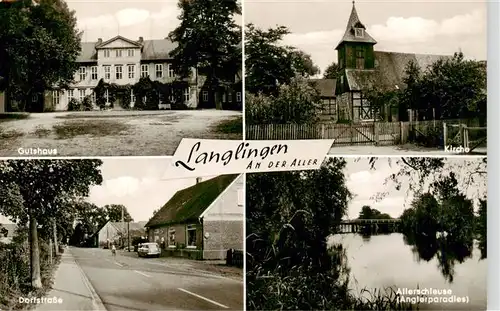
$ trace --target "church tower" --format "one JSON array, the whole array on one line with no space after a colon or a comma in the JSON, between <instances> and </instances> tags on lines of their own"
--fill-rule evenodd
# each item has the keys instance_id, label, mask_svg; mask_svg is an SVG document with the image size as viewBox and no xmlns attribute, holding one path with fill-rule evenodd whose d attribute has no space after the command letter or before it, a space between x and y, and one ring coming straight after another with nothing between
<instances>
[{"instance_id":1,"label":"church tower","mask_svg":"<svg viewBox=\"0 0 500 311\"><path fill-rule=\"evenodd\" d=\"M374 69L375 65L374 52L374 46L377 42L366 32L366 27L361 22L356 11L355 2L353 1L352 9L345 32L341 40L337 46L336 49L338 53L338 62L339 66L342 71L342 75L345 76L345 69L356 69L361 70L370 69Z\"/></svg>"}]
</instances>

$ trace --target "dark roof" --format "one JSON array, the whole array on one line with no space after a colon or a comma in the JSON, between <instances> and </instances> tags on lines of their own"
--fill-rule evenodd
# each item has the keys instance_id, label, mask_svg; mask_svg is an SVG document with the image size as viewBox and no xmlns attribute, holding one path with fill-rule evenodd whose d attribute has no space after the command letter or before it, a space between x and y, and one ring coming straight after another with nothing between
<instances>
[{"instance_id":1,"label":"dark roof","mask_svg":"<svg viewBox=\"0 0 500 311\"><path fill-rule=\"evenodd\" d=\"M449 59L454 56L448 55L435 55L425 54L403 53L375 51L375 69L371 70L350 69L346 69L346 77L350 90L357 91L375 86L388 90L394 90L400 88L404 88L404 84L403 80L405 76L405 70L408 63L413 60L423 71L439 59Z\"/></svg>"},{"instance_id":2,"label":"dark roof","mask_svg":"<svg viewBox=\"0 0 500 311\"><path fill-rule=\"evenodd\" d=\"M98 42L95 46L96 49L100 48L116 40L122 40L127 42L140 48L141 44L142 43L134 41L119 35L103 42Z\"/></svg>"},{"instance_id":3,"label":"dark roof","mask_svg":"<svg viewBox=\"0 0 500 311\"><path fill-rule=\"evenodd\" d=\"M338 49L342 43L347 42L360 42L364 43L377 44L376 40L372 37L366 32L366 27L362 24L360 20L353 0L352 10L347 24L345 32L341 40L335 49ZM364 33L362 37L355 37L355 28L362 28Z\"/></svg>"},{"instance_id":4,"label":"dark roof","mask_svg":"<svg viewBox=\"0 0 500 311\"><path fill-rule=\"evenodd\" d=\"M169 224L180 223L197 220L201 215L238 176L234 174L232 175L223 175L201 182L190 187L176 192L176 193L152 218L146 225L146 227L155 227Z\"/></svg>"},{"instance_id":5,"label":"dark roof","mask_svg":"<svg viewBox=\"0 0 500 311\"><path fill-rule=\"evenodd\" d=\"M335 97L336 83L336 79L310 79L309 81L319 90L321 98L322 97Z\"/></svg>"},{"instance_id":6,"label":"dark roof","mask_svg":"<svg viewBox=\"0 0 500 311\"><path fill-rule=\"evenodd\" d=\"M120 39L142 48L141 49L142 53L141 57L141 61L154 60L164 60L171 59L169 54L177 45L177 44L168 39L154 40L140 40L136 41L125 38L121 36L117 36L104 42L99 41L91 42L82 42L80 55L77 58L77 62L97 62L97 49L101 48L112 41Z\"/></svg>"}]
</instances>

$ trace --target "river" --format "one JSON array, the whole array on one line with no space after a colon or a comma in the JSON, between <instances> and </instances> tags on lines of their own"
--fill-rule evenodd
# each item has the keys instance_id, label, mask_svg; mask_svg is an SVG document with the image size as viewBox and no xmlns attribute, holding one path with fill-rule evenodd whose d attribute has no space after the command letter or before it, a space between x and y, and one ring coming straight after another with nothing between
<instances>
[{"instance_id":1,"label":"river","mask_svg":"<svg viewBox=\"0 0 500 311\"><path fill-rule=\"evenodd\" d=\"M457 297L469 297L469 303L436 303L420 306L420 310L487 310L487 259L481 259L481 253L476 242L470 251L454 249L451 253L445 250L440 246L418 245L407 241L402 234L398 233L365 237L349 233L331 236L328 244L341 243L346 250L348 265L351 270L351 289L359 293L364 288L371 290L382 289L389 287L414 289L419 288L448 289ZM434 297L437 295L428 295Z\"/></svg>"}]
</instances>

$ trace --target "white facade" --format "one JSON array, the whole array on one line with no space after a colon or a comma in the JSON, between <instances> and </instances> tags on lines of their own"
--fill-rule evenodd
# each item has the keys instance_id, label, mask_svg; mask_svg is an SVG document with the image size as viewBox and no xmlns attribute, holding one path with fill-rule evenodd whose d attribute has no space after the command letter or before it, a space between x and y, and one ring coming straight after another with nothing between
<instances>
[{"instance_id":1,"label":"white facade","mask_svg":"<svg viewBox=\"0 0 500 311\"><path fill-rule=\"evenodd\" d=\"M244 221L245 216L244 213L244 195L243 188L244 190L243 175L240 175L234 180L232 184L227 187L224 192L220 194L218 198L208 207L200 217L207 221Z\"/></svg>"},{"instance_id":2,"label":"white facade","mask_svg":"<svg viewBox=\"0 0 500 311\"><path fill-rule=\"evenodd\" d=\"M151 80L155 80L164 83L172 82L178 78L174 71L168 54L174 47L168 39L143 41L142 37L137 41L118 36L105 42L82 42L82 51L78 61L81 67L75 72L74 83L69 90L52 91L50 95L51 105L56 111L66 111L71 98L75 98L81 102L85 96L91 96L92 103L96 106L96 99L93 90L101 79L108 83L123 85L132 85L138 82L141 77L149 76ZM198 88L204 81L203 77L196 78L196 72L193 68L193 74L188 82L190 86L184 92L184 102L189 107L196 107ZM167 102L159 102L159 108L168 108ZM131 106L133 107L136 98L131 90Z\"/></svg>"}]
</instances>

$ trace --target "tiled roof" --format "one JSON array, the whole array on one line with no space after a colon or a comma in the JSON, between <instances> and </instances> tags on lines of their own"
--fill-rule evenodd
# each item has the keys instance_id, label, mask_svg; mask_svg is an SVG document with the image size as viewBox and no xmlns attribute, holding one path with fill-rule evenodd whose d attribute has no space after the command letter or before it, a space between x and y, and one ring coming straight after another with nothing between
<instances>
[{"instance_id":1,"label":"tiled roof","mask_svg":"<svg viewBox=\"0 0 500 311\"><path fill-rule=\"evenodd\" d=\"M341 40L335 49L338 49L341 44L345 42L359 42L375 44L377 43L375 39L369 35L366 31L366 27L362 24L360 20L353 1L353 6L346 28L345 32ZM364 33L362 37L356 37L354 28L362 28Z\"/></svg>"},{"instance_id":2,"label":"tiled roof","mask_svg":"<svg viewBox=\"0 0 500 311\"><path fill-rule=\"evenodd\" d=\"M315 87L319 90L321 98L322 97L333 97L335 96L336 84L336 80L334 79L310 79L309 81L314 84Z\"/></svg>"},{"instance_id":3,"label":"tiled roof","mask_svg":"<svg viewBox=\"0 0 500 311\"><path fill-rule=\"evenodd\" d=\"M92 42L81 42L81 50L80 54L77 59L77 62L97 62L97 52L96 47L98 48L117 39L121 39L131 43L137 44L138 46L142 45L142 51L141 60L162 60L171 59L169 54L177 45L177 44L168 39L154 40L142 40L135 41L118 36L103 42L98 41Z\"/></svg>"},{"instance_id":4,"label":"tiled roof","mask_svg":"<svg viewBox=\"0 0 500 311\"><path fill-rule=\"evenodd\" d=\"M410 61L414 61L423 71L439 59L449 59L454 56L448 55L436 55L424 54L404 53L375 51L375 70L346 69L346 76L349 87L352 91L358 91L366 88L370 88L376 85L384 89L391 90L404 87L405 68Z\"/></svg>"},{"instance_id":5,"label":"tiled roof","mask_svg":"<svg viewBox=\"0 0 500 311\"><path fill-rule=\"evenodd\" d=\"M130 231L137 230L144 230L146 225L147 221L141 221L139 222L130 222L129 224L120 222L111 222L110 224L112 225L119 231L127 230L127 226L129 226L130 230Z\"/></svg>"},{"instance_id":6,"label":"tiled roof","mask_svg":"<svg viewBox=\"0 0 500 311\"><path fill-rule=\"evenodd\" d=\"M146 225L146 227L155 227L163 225L180 223L197 220L201 215L238 176L239 175L222 175L196 184L188 188L178 191L152 218Z\"/></svg>"}]
</instances>

